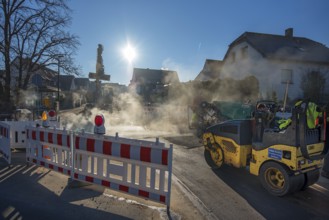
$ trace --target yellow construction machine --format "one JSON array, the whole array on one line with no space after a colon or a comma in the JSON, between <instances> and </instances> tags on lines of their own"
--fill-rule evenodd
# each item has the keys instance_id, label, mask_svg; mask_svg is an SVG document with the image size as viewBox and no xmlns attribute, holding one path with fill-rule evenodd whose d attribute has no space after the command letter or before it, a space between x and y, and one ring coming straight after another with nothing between
<instances>
[{"instance_id":1,"label":"yellow construction machine","mask_svg":"<svg viewBox=\"0 0 329 220\"><path fill-rule=\"evenodd\" d=\"M256 109L252 119L236 120L231 120L220 123L207 128L202 137L205 149L204 154L206 161L211 168L216 169L225 164L231 165L238 168L245 168L249 169L250 173L259 177L262 185L268 192L276 196L281 196L301 190L313 184L318 180L323 162L323 159L328 151L329 145L326 140L329 136L329 129L326 129L327 119L327 110L317 107L316 118L312 118L310 110L311 102L305 101L301 101L298 105L293 108L290 117L284 120L288 122L284 128L273 127L269 126L278 118L274 118L277 110L275 104L267 102L257 104L257 106L264 105L265 109ZM314 120L313 126L309 126L309 122Z\"/></svg>"}]
</instances>

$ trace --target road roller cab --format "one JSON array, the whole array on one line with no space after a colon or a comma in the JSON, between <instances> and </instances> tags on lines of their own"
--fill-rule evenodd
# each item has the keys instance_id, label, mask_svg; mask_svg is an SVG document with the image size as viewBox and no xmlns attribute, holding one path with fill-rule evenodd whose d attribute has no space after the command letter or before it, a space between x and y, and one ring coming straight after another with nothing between
<instances>
[{"instance_id":1,"label":"road roller cab","mask_svg":"<svg viewBox=\"0 0 329 220\"><path fill-rule=\"evenodd\" d=\"M329 132L326 128L327 120L327 112L310 102L303 101L298 103L293 109L291 113L291 117L283 119L275 117L277 109L275 105L269 105L265 102L263 107L258 104L253 119L247 120L232 120L221 123L208 128L203 136L203 143L205 147L205 158L208 164L213 168L219 168L223 163L231 165L238 168L243 167L247 167L251 173L259 177L263 186L272 194L278 196L282 196L305 188L315 183L319 177L319 171L322 165L324 157L328 150L329 145L325 142ZM311 112L316 110L315 115ZM281 119L280 123L276 122Z\"/></svg>"}]
</instances>

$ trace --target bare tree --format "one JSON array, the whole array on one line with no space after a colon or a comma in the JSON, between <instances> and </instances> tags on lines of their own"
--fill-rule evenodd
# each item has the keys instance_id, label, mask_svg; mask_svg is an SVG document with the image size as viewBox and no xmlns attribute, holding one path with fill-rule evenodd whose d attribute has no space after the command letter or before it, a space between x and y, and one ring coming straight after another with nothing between
<instances>
[{"instance_id":1,"label":"bare tree","mask_svg":"<svg viewBox=\"0 0 329 220\"><path fill-rule=\"evenodd\" d=\"M12 65L18 73L16 85L17 94L16 101L18 101L20 90L26 90L33 73L42 68L57 64L59 56L64 57L60 63L65 73L76 74L79 72L79 67L75 66L73 57L79 44L78 37L70 34L67 30L71 21L70 10L67 5L65 0L10 0L2 0L0 8L1 12L0 28L1 32L0 38L3 38L0 44L0 49L4 58L3 60L5 69L4 82L5 82L4 91L7 103L10 101L10 91L13 78Z\"/></svg>"},{"instance_id":2,"label":"bare tree","mask_svg":"<svg viewBox=\"0 0 329 220\"><path fill-rule=\"evenodd\" d=\"M309 70L305 72L306 73L302 75L300 87L302 90L304 94L304 98L309 98L316 102L320 102L324 95L324 89L326 84L326 80L324 72L318 69L319 70Z\"/></svg>"}]
</instances>

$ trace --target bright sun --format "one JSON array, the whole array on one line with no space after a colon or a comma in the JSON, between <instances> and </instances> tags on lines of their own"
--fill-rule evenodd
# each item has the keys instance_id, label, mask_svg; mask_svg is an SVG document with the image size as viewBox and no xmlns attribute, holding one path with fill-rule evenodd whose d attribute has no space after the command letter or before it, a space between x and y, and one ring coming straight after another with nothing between
<instances>
[{"instance_id":1,"label":"bright sun","mask_svg":"<svg viewBox=\"0 0 329 220\"><path fill-rule=\"evenodd\" d=\"M126 59L127 59L130 64L136 57L136 51L134 47L132 47L129 43L123 50L123 54L125 58Z\"/></svg>"}]
</instances>

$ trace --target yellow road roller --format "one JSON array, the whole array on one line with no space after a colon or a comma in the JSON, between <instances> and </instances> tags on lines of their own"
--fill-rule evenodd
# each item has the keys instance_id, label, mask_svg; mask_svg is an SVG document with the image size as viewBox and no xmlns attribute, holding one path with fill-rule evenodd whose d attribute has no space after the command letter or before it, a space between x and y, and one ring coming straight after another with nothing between
<instances>
[{"instance_id":1,"label":"yellow road roller","mask_svg":"<svg viewBox=\"0 0 329 220\"><path fill-rule=\"evenodd\" d=\"M205 160L210 167L214 169L218 169L224 164L230 165L239 168L247 168L250 173L259 177L262 185L268 192L276 196L282 196L302 190L313 184L318 180L323 162L323 159L328 151L329 145L326 141L329 132L326 128L327 122L327 112L326 108L321 108L313 103L308 101L300 101L292 110L291 114L287 118L276 117L278 110L275 104L270 102L258 102L252 119L236 120L230 120L208 127L203 134L202 139L205 150L204 151ZM277 121L282 121L279 125Z\"/></svg>"}]
</instances>

